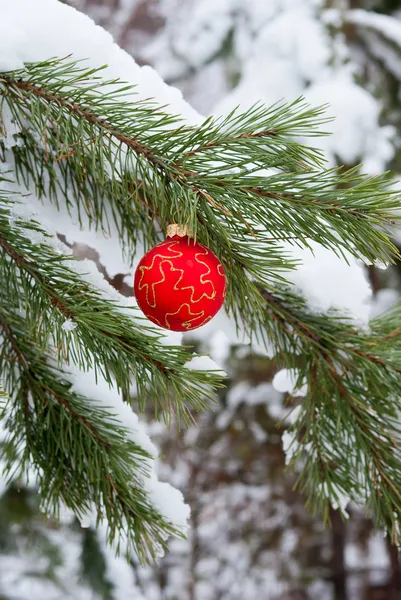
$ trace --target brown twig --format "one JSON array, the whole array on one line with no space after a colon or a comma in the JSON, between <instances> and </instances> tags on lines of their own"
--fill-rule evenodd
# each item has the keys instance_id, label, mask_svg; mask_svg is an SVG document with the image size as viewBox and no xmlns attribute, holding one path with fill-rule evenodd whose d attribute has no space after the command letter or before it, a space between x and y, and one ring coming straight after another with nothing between
<instances>
[{"instance_id":1,"label":"brown twig","mask_svg":"<svg viewBox=\"0 0 401 600\"><path fill-rule=\"evenodd\" d=\"M267 137L271 137L279 135L279 132L276 130L266 130L268 131L254 132L250 132L246 133L233 137L227 138L220 140L213 140L202 145L184 154L183 159L179 162L184 162L187 158L196 154L217 146L222 143L228 144L237 140L241 139L260 138Z\"/></svg>"},{"instance_id":2,"label":"brown twig","mask_svg":"<svg viewBox=\"0 0 401 600\"><path fill-rule=\"evenodd\" d=\"M381 341L386 341L395 337L397 337L401 335L401 328L398 328L387 334L381 338L383 340Z\"/></svg>"},{"instance_id":3,"label":"brown twig","mask_svg":"<svg viewBox=\"0 0 401 600\"><path fill-rule=\"evenodd\" d=\"M90 144L94 142L96 138L94 137L89 140L88 140L86 144L80 144L78 148L76 148L54 159L57 163L58 162L76 154L81 150L88 147ZM72 148L75 144L75 146L79 144L79 142L76 142L69 147Z\"/></svg>"},{"instance_id":4,"label":"brown twig","mask_svg":"<svg viewBox=\"0 0 401 600\"><path fill-rule=\"evenodd\" d=\"M75 411L64 397L54 390L42 384L39 386L46 391L54 397L60 404L64 406L69 413L76 419L82 422L86 428L90 431L94 438L103 446L107 448L111 448L112 444L102 439L93 426L84 415L81 415Z\"/></svg>"}]
</instances>

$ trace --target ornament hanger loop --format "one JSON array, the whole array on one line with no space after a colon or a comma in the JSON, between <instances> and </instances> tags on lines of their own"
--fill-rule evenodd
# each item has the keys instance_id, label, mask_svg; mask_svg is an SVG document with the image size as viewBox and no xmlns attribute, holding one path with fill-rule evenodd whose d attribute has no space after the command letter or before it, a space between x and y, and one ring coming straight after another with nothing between
<instances>
[{"instance_id":1,"label":"ornament hanger loop","mask_svg":"<svg viewBox=\"0 0 401 600\"><path fill-rule=\"evenodd\" d=\"M173 237L175 236L184 237L186 236L191 237L191 232L188 226L186 225L170 224L167 228L167 237Z\"/></svg>"}]
</instances>

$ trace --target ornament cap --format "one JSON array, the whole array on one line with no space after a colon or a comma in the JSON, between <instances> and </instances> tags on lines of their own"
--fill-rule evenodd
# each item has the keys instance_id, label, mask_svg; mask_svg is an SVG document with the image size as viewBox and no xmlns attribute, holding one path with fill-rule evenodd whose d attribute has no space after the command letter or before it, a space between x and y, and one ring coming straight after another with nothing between
<instances>
[{"instance_id":1,"label":"ornament cap","mask_svg":"<svg viewBox=\"0 0 401 600\"><path fill-rule=\"evenodd\" d=\"M167 228L167 237L173 237L175 236L184 237L186 236L191 237L191 233L189 227L186 225L170 224Z\"/></svg>"}]
</instances>

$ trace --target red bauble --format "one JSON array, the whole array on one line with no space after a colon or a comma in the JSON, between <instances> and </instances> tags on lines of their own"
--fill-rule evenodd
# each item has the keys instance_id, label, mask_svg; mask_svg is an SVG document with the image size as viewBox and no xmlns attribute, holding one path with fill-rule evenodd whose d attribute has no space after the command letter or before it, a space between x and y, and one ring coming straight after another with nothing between
<instances>
[{"instance_id":1,"label":"red bauble","mask_svg":"<svg viewBox=\"0 0 401 600\"><path fill-rule=\"evenodd\" d=\"M209 322L222 306L226 290L226 279L222 265L216 256L206 247L185 236L174 236L157 245L142 258L135 273L134 288L136 299L140 308L149 320L164 328L175 331L187 331L195 329Z\"/></svg>"}]
</instances>

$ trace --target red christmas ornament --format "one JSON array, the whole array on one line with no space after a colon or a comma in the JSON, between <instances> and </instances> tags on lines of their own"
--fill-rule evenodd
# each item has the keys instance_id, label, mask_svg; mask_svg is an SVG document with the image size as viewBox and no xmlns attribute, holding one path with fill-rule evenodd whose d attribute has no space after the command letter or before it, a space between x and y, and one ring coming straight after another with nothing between
<instances>
[{"instance_id":1,"label":"red christmas ornament","mask_svg":"<svg viewBox=\"0 0 401 600\"><path fill-rule=\"evenodd\" d=\"M168 239L152 248L141 260L135 273L134 284L135 296L139 306L149 320L164 328L175 331L187 331L195 329L209 322L222 306L226 291L226 279L223 267L218 258L206 247L189 238L185 229L172 224L168 229Z\"/></svg>"}]
</instances>

